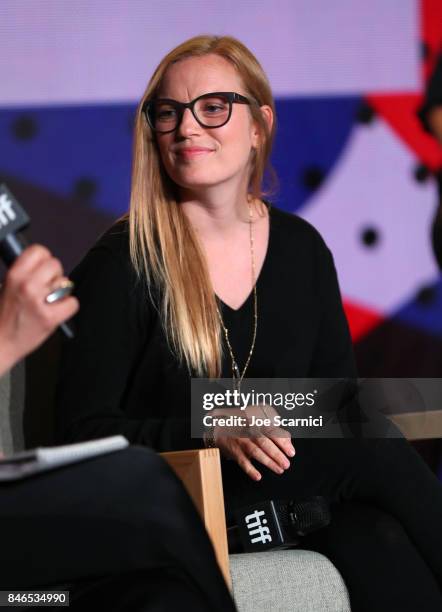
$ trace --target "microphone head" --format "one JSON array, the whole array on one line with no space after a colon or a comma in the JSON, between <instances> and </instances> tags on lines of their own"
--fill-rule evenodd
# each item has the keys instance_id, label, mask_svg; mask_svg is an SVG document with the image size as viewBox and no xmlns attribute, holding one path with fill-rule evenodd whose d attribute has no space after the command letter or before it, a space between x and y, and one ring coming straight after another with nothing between
<instances>
[{"instance_id":1,"label":"microphone head","mask_svg":"<svg viewBox=\"0 0 442 612\"><path fill-rule=\"evenodd\" d=\"M29 225L30 219L28 215L15 198L5 184L0 184L0 243L4 241L9 235L19 232Z\"/></svg>"},{"instance_id":2,"label":"microphone head","mask_svg":"<svg viewBox=\"0 0 442 612\"><path fill-rule=\"evenodd\" d=\"M314 496L308 499L297 501L290 501L278 504L277 509L278 515L283 525L291 531L293 530L298 536L303 536L309 533L326 526L331 522L331 516L329 506L327 500L321 496Z\"/></svg>"}]
</instances>

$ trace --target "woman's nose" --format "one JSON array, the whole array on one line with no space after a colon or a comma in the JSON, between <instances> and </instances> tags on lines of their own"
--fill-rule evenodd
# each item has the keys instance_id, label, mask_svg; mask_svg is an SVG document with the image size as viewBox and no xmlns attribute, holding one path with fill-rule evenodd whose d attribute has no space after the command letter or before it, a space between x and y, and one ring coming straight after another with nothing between
<instances>
[{"instance_id":1,"label":"woman's nose","mask_svg":"<svg viewBox=\"0 0 442 612\"><path fill-rule=\"evenodd\" d=\"M178 134L185 136L187 136L190 134L200 132L202 128L195 118L190 108L186 108L183 113L182 118L177 130Z\"/></svg>"}]
</instances>

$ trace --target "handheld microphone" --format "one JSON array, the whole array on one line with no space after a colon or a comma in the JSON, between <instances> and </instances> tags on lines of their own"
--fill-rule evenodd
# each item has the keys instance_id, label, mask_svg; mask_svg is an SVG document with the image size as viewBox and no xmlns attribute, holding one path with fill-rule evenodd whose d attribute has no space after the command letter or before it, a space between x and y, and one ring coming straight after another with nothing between
<instances>
[{"instance_id":1,"label":"handheld microphone","mask_svg":"<svg viewBox=\"0 0 442 612\"><path fill-rule=\"evenodd\" d=\"M28 245L26 238L19 233L30 224L30 218L7 187L3 184L0 184L0 255L7 267L10 267L14 261L18 258ZM46 300L49 304L55 302L70 294L73 287L73 282L65 283L47 296ZM74 333L72 328L68 323L64 322L59 327L66 337L70 339L74 337Z\"/></svg>"},{"instance_id":2,"label":"handheld microphone","mask_svg":"<svg viewBox=\"0 0 442 612\"><path fill-rule=\"evenodd\" d=\"M248 552L257 552L277 548L285 548L299 545L301 537L328 525L331 519L329 507L325 498L321 496L314 496L305 500L293 501L268 500L245 507L239 508L235 513L237 524L227 530L229 553Z\"/></svg>"}]
</instances>

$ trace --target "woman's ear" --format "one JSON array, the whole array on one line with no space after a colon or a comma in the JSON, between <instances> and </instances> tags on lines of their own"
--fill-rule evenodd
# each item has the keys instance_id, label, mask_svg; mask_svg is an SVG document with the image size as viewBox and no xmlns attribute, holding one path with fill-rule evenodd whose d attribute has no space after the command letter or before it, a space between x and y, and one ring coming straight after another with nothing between
<instances>
[{"instance_id":1,"label":"woman's ear","mask_svg":"<svg viewBox=\"0 0 442 612\"><path fill-rule=\"evenodd\" d=\"M268 131L270 132L272 128L273 124L274 118L273 112L271 107L267 105L263 105L262 107L261 105L261 111L268 127Z\"/></svg>"},{"instance_id":2,"label":"woman's ear","mask_svg":"<svg viewBox=\"0 0 442 612\"><path fill-rule=\"evenodd\" d=\"M273 124L274 117L272 109L269 105L264 105L260 107L261 113L267 126L269 132L271 131ZM261 129L258 123L255 120L254 127L252 135L252 147L256 148L259 146L261 138Z\"/></svg>"}]
</instances>

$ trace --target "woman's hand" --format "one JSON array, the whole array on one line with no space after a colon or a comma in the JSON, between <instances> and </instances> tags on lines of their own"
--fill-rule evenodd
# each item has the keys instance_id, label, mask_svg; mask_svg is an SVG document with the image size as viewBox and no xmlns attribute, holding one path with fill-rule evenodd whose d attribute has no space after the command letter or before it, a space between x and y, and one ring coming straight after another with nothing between
<instances>
[{"instance_id":1,"label":"woman's hand","mask_svg":"<svg viewBox=\"0 0 442 612\"><path fill-rule=\"evenodd\" d=\"M258 406L249 406L239 415L247 420L248 425L233 428L222 426L215 426L213 433L214 442L224 457L235 460L247 475L255 481L259 481L263 475L252 464L251 460L256 460L270 469L276 474L280 475L291 466L288 457L295 456L295 449L292 444L290 435L288 431L274 425L274 417L278 414L275 409L270 406L256 405ZM213 416L232 415L232 411L222 409L213 411ZM257 426L252 424L256 418L265 420L271 423L268 425ZM238 411L235 411L234 415L238 415Z\"/></svg>"},{"instance_id":2,"label":"woman's hand","mask_svg":"<svg viewBox=\"0 0 442 612\"><path fill-rule=\"evenodd\" d=\"M0 293L0 375L40 344L55 330L58 325L75 314L79 307L77 298L67 297L57 302L50 304L46 303L45 299L47 295L67 279L63 274L62 264L44 247L39 245L34 245L27 248L9 269Z\"/></svg>"}]
</instances>

